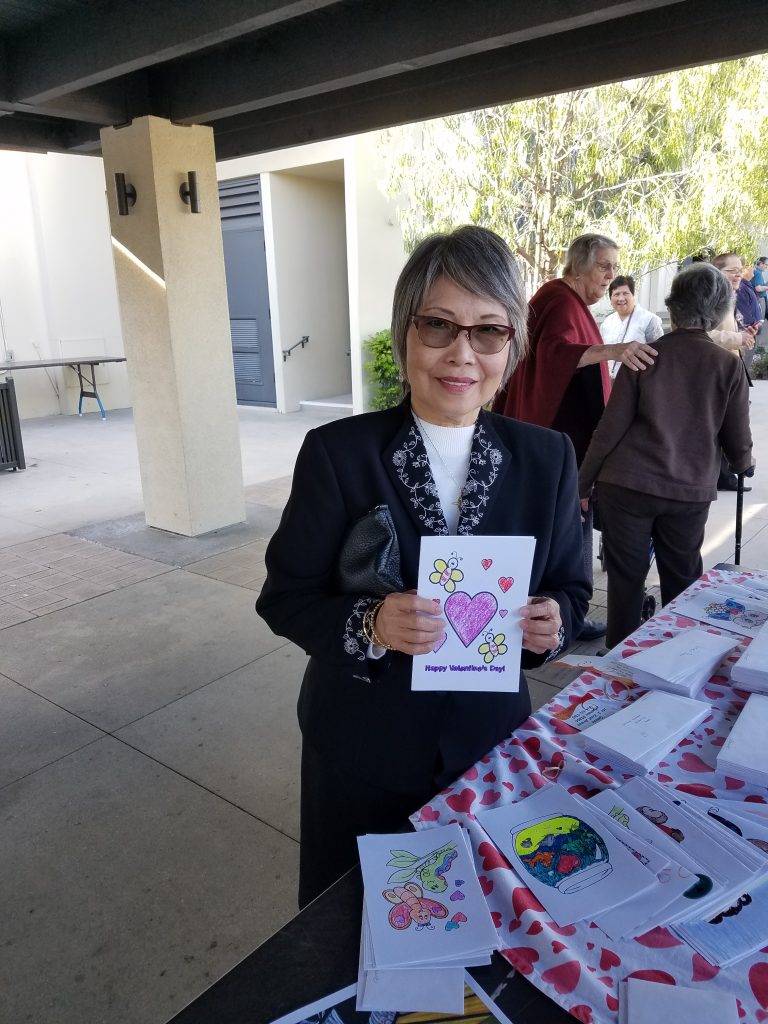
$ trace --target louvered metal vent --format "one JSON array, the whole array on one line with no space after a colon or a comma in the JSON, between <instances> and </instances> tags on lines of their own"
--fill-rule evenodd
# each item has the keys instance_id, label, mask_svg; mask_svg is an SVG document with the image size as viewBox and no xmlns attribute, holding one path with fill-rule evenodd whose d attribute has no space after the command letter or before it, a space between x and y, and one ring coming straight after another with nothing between
<instances>
[{"instance_id":1,"label":"louvered metal vent","mask_svg":"<svg viewBox=\"0 0 768 1024\"><path fill-rule=\"evenodd\" d=\"M222 222L249 219L252 227L261 227L263 222L260 186L260 180L259 176L219 182L219 197Z\"/></svg>"},{"instance_id":2,"label":"louvered metal vent","mask_svg":"<svg viewBox=\"0 0 768 1024\"><path fill-rule=\"evenodd\" d=\"M261 386L263 381L262 359L256 319L234 319L230 321L232 341L235 379L237 384Z\"/></svg>"}]
</instances>

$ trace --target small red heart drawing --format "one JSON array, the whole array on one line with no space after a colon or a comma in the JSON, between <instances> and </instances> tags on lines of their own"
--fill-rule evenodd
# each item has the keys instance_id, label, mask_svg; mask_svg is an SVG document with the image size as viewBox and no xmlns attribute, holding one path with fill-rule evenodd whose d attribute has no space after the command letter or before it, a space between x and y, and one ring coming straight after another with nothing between
<instances>
[{"instance_id":1,"label":"small red heart drawing","mask_svg":"<svg viewBox=\"0 0 768 1024\"><path fill-rule=\"evenodd\" d=\"M504 618L505 617L506 617L508 613L508 609L500 609L499 612L500 617Z\"/></svg>"},{"instance_id":2,"label":"small red heart drawing","mask_svg":"<svg viewBox=\"0 0 768 1024\"><path fill-rule=\"evenodd\" d=\"M503 593L506 593L514 583L514 577L500 577L498 581L499 586Z\"/></svg>"},{"instance_id":3,"label":"small red heart drawing","mask_svg":"<svg viewBox=\"0 0 768 1024\"><path fill-rule=\"evenodd\" d=\"M467 917L462 912L458 912L451 917L451 921L455 923L464 923L467 921Z\"/></svg>"},{"instance_id":4,"label":"small red heart drawing","mask_svg":"<svg viewBox=\"0 0 768 1024\"><path fill-rule=\"evenodd\" d=\"M482 567L487 571L493 563L493 559L485 558L481 560Z\"/></svg>"}]
</instances>

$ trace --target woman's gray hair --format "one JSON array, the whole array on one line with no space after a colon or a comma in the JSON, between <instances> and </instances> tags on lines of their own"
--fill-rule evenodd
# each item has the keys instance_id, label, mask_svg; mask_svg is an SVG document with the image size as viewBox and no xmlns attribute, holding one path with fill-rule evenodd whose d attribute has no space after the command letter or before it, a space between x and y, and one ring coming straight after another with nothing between
<instances>
[{"instance_id":1,"label":"woman's gray hair","mask_svg":"<svg viewBox=\"0 0 768 1024\"><path fill-rule=\"evenodd\" d=\"M516 331L510 342L507 363L502 380L502 386L525 354L527 346L527 305L521 277L513 254L502 238L490 230L475 225L465 225L451 232L431 235L418 244L401 272L394 290L392 314L392 346L394 359L404 378L406 373L406 345L411 315L417 314L426 295L440 277L446 277L468 292L495 300L505 308L509 323Z\"/></svg>"},{"instance_id":2,"label":"woman's gray hair","mask_svg":"<svg viewBox=\"0 0 768 1024\"><path fill-rule=\"evenodd\" d=\"M706 263L696 263L680 271L672 281L670 293L665 300L673 325L678 328L699 328L708 332L718 326L729 311L733 302L733 290L730 283L721 271Z\"/></svg>"},{"instance_id":3,"label":"woman's gray hair","mask_svg":"<svg viewBox=\"0 0 768 1024\"><path fill-rule=\"evenodd\" d=\"M586 273L591 270L595 262L599 250L606 248L618 250L619 246L614 240L605 235L594 233L587 233L579 236L572 241L566 253L566 260L563 272L563 276L574 276L580 273Z\"/></svg>"}]
</instances>

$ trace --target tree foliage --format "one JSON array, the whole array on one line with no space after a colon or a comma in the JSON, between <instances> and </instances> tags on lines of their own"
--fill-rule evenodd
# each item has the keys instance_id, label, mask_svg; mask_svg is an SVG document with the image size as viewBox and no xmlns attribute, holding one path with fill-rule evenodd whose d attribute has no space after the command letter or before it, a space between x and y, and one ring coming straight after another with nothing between
<instances>
[{"instance_id":1,"label":"tree foliage","mask_svg":"<svg viewBox=\"0 0 768 1024\"><path fill-rule=\"evenodd\" d=\"M622 245L622 264L628 271L662 265L711 246L717 251L735 249L753 258L759 238L768 236L768 114L760 83L768 80L768 54L755 57L471 112L384 133L383 150L389 166L389 190L402 196L401 213L406 244L410 249L425 234L466 222L484 225L504 236L520 256L531 289L557 273L570 240L584 231L602 231Z\"/></svg>"}]
</instances>

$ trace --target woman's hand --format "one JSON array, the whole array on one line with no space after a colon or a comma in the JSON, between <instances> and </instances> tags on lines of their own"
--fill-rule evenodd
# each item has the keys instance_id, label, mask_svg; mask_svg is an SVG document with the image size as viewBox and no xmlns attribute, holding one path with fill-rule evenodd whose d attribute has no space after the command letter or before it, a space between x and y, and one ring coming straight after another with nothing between
<instances>
[{"instance_id":1,"label":"woman's hand","mask_svg":"<svg viewBox=\"0 0 768 1024\"><path fill-rule=\"evenodd\" d=\"M755 334L751 327L749 328L745 328L741 333L742 346L749 350L753 349L755 345Z\"/></svg>"},{"instance_id":2,"label":"woman's hand","mask_svg":"<svg viewBox=\"0 0 768 1024\"><path fill-rule=\"evenodd\" d=\"M580 498L580 506L581 512L585 514L588 513L590 504L590 498Z\"/></svg>"},{"instance_id":3,"label":"woman's hand","mask_svg":"<svg viewBox=\"0 0 768 1024\"><path fill-rule=\"evenodd\" d=\"M415 591L387 595L376 616L375 623L375 632L383 641L393 649L409 655L418 655L430 653L445 630L446 622L441 616L440 602L418 596Z\"/></svg>"},{"instance_id":4,"label":"woman's hand","mask_svg":"<svg viewBox=\"0 0 768 1024\"><path fill-rule=\"evenodd\" d=\"M626 366L635 371L646 369L646 365L653 365L654 361L654 357L658 356L658 351L651 346L641 342L632 342L625 344L618 346L621 350L617 358Z\"/></svg>"},{"instance_id":5,"label":"woman's hand","mask_svg":"<svg viewBox=\"0 0 768 1024\"><path fill-rule=\"evenodd\" d=\"M521 625L523 633L522 644L523 648L537 654L542 654L557 647L559 640L559 631L562 624L559 605L554 599L546 597L529 597L527 605L520 610Z\"/></svg>"}]
</instances>

